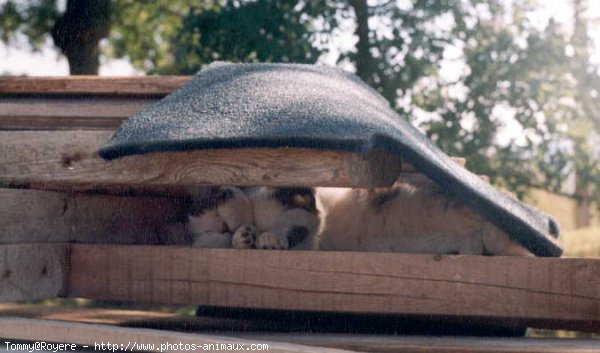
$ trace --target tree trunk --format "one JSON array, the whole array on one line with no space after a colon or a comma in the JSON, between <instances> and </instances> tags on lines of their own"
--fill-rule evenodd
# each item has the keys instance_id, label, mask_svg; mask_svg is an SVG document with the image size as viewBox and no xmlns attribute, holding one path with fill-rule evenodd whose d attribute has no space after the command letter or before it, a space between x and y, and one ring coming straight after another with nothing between
<instances>
[{"instance_id":1,"label":"tree trunk","mask_svg":"<svg viewBox=\"0 0 600 353\"><path fill-rule=\"evenodd\" d=\"M68 60L71 75L97 75L99 66L99 49L98 44L101 39L108 36L110 27L110 0L68 0L65 13L57 20L52 30L52 37L56 46L60 48Z\"/></svg>"},{"instance_id":2,"label":"tree trunk","mask_svg":"<svg viewBox=\"0 0 600 353\"><path fill-rule=\"evenodd\" d=\"M356 29L355 33L358 38L358 42L356 46L357 50L355 58L356 72L359 77L367 83L372 86L374 82L373 77L373 58L370 51L371 44L370 41L370 31L368 23L369 18L369 14L367 0L350 0L349 3L353 9L356 17Z\"/></svg>"},{"instance_id":3,"label":"tree trunk","mask_svg":"<svg viewBox=\"0 0 600 353\"><path fill-rule=\"evenodd\" d=\"M574 29L571 44L574 49L573 67L572 70L578 84L578 91L576 95L577 100L581 106L582 113L594 120L595 115L592 110L593 102L590 102L591 97L588 93L591 89L587 86L588 82L588 69L590 58L589 48L588 25L587 11L588 7L587 0L572 0L574 12ZM592 194L589 181L581 177L581 173L577 170L576 175L576 188L575 192L577 199L577 205L575 218L576 228L581 228L590 226L592 222Z\"/></svg>"}]
</instances>

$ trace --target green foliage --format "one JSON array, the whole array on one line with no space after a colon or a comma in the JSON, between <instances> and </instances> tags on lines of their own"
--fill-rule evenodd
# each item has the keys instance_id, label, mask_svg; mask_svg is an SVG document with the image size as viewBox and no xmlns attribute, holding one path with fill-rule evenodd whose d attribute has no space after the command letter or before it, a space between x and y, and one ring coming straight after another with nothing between
<instances>
[{"instance_id":1,"label":"green foliage","mask_svg":"<svg viewBox=\"0 0 600 353\"><path fill-rule=\"evenodd\" d=\"M33 50L37 50L45 41L51 30L54 23L59 15L55 0L39 0L23 1L7 0L0 3L0 40L5 43L12 44L15 40L18 33L23 34L27 38Z\"/></svg>"},{"instance_id":2,"label":"green foliage","mask_svg":"<svg viewBox=\"0 0 600 353\"><path fill-rule=\"evenodd\" d=\"M239 62L283 62L314 63L323 51L315 46L322 31L315 22L319 19L324 19L329 22L321 21L321 26L329 29L336 18L331 15L332 9L326 2L276 1L261 0L253 1L209 1L197 2L192 6L183 1L157 2L149 5L130 0L114 0L116 9L113 20L114 25L111 40L112 55L117 57L128 56L136 67L150 73L171 74L194 74L204 65L216 60Z\"/></svg>"},{"instance_id":3,"label":"green foliage","mask_svg":"<svg viewBox=\"0 0 600 353\"><path fill-rule=\"evenodd\" d=\"M281 62L314 63L321 53L313 44L315 39L310 30L309 16L317 14L315 7L299 1L275 1L260 0L256 1L240 3L228 0L225 5L212 10L195 10L183 19L183 29L175 39L175 66L172 71L187 73L196 73L201 65L216 60L239 62Z\"/></svg>"},{"instance_id":4,"label":"green foliage","mask_svg":"<svg viewBox=\"0 0 600 353\"><path fill-rule=\"evenodd\" d=\"M382 24L376 27L370 26L368 32L361 38L360 28L357 32L359 39L357 49L341 55L339 61L357 64L357 74L366 82L378 90L401 113L408 117L411 108L398 104L397 99L409 93L417 81L424 76L435 75L445 47L451 39L448 32L431 25L442 17L458 13L462 15L462 4L458 1L436 0L419 0L413 2L410 6L400 7L394 2L379 2L375 5L368 6L363 16L368 16L364 24L371 20L376 19ZM361 4L366 7L366 1L349 1L353 5L345 10L351 12L345 16L355 16L357 23L361 23L359 8Z\"/></svg>"},{"instance_id":5,"label":"green foliage","mask_svg":"<svg viewBox=\"0 0 600 353\"><path fill-rule=\"evenodd\" d=\"M382 94L403 117L414 120L448 154L467 157L470 170L491 176L493 182L523 194L529 186L540 186L558 191L568 174L577 173L579 186L577 196L600 203L600 98L600 80L597 67L590 63L590 46L585 29L592 24L580 15L575 16L574 37L566 37L567 29L552 21L542 30L529 20L529 15L539 8L534 0L513 2L509 14L504 0L429 0L403 1L329 0L323 1L293 0L205 0L193 2L180 0L145 2L130 0L112 0L112 30L104 49L107 56L128 58L136 68L149 73L172 74L193 74L211 61L220 60L239 62L291 62L314 63L330 48L339 51L338 65L354 67L358 75ZM25 34L34 49L43 41L59 14L54 0L34 0L27 2L0 0L0 40L9 44L18 32ZM344 50L336 41L345 23L353 22L358 43L349 50ZM512 140L501 142L500 138L508 120L522 132ZM460 72L450 81L439 68L450 62L458 65ZM572 0L575 8L584 8L585 0ZM447 58L453 51L455 58Z\"/></svg>"},{"instance_id":6,"label":"green foliage","mask_svg":"<svg viewBox=\"0 0 600 353\"><path fill-rule=\"evenodd\" d=\"M451 97L449 87L439 80L434 88L418 93L413 106L433 113L437 118L422 125L427 134L449 153L466 157L470 168L476 172L490 175L495 183L506 186L521 195L531 186L540 186L558 192L569 174L576 173L578 184L585 189L584 198L593 199L600 205L600 159L597 140L600 135L600 127L597 123L600 101L588 98L599 92L600 79L597 68L585 59L578 70L574 64L578 61L564 49L573 45L565 36L566 30L552 21L542 31L529 23L523 9L517 7L510 20L503 20L501 9L494 10L496 16L487 19L477 18L472 26L457 26L456 38L468 38L461 43L467 70L452 87L460 86L466 93L463 97ZM512 119L521 131L520 136L504 144L498 142L499 132L505 119ZM466 128L468 120L473 120L473 127Z\"/></svg>"},{"instance_id":7,"label":"green foliage","mask_svg":"<svg viewBox=\"0 0 600 353\"><path fill-rule=\"evenodd\" d=\"M174 59L172 42L175 36L182 31L182 20L191 10L189 2L180 0L143 2L134 0L112 0L112 25L110 37L110 43L105 49L109 56L129 59L136 68L149 73L163 72L165 67L171 67L174 63ZM199 9L211 10L218 7L214 1L197 1L194 6Z\"/></svg>"}]
</instances>

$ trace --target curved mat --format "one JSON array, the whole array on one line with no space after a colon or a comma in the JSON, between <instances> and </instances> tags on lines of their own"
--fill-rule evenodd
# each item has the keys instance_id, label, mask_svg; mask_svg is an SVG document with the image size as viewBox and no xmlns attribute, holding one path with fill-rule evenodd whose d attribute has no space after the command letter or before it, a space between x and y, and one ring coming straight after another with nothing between
<instances>
[{"instance_id":1,"label":"curved mat","mask_svg":"<svg viewBox=\"0 0 600 353\"><path fill-rule=\"evenodd\" d=\"M99 152L104 159L113 159L128 155L209 148L275 147L292 147L354 151L364 153L375 148L381 148L400 156L436 182L450 194L472 207L538 256L560 256L562 251L554 238L558 237L558 224L546 215L509 197L455 163L421 133L397 115L380 95L353 75L335 68L320 66L284 64L213 64L177 91L129 118Z\"/></svg>"}]
</instances>

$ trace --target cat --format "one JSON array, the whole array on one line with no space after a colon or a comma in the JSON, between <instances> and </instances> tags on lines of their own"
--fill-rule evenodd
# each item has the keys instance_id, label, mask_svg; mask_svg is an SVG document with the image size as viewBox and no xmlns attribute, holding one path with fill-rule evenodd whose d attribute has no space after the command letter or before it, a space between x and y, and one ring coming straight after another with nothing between
<instances>
[{"instance_id":1,"label":"cat","mask_svg":"<svg viewBox=\"0 0 600 353\"><path fill-rule=\"evenodd\" d=\"M231 248L246 249L250 248L283 250L288 248L309 250L314 249L320 222L319 213L316 208L314 190L310 188L279 188L257 187L246 188L228 187L222 187L214 190L204 197L194 199L188 218L188 229L193 239L193 246L213 248Z\"/></svg>"},{"instance_id":2,"label":"cat","mask_svg":"<svg viewBox=\"0 0 600 353\"><path fill-rule=\"evenodd\" d=\"M533 256L528 250L514 241L505 233L465 205L449 197L438 188L432 185L421 185L402 182L390 188L372 189L318 188L319 209L323 210L318 245L318 250L331 251L360 251L468 255Z\"/></svg>"},{"instance_id":3,"label":"cat","mask_svg":"<svg viewBox=\"0 0 600 353\"><path fill-rule=\"evenodd\" d=\"M433 184L401 182L389 188L371 189L347 188L273 188L263 187L242 189L233 187L220 188L212 195L196 203L196 208L189 217L189 228L194 237L194 246L201 247L316 250L335 251L364 251L443 254L500 255L533 256L530 252L509 238L509 236L463 204L449 197Z\"/></svg>"}]
</instances>

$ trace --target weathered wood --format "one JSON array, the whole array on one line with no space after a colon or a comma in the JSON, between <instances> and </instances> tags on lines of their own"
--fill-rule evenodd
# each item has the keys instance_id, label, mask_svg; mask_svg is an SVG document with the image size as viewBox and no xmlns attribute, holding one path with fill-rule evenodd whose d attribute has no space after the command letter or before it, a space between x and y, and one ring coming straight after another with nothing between
<instances>
[{"instance_id":1,"label":"weathered wood","mask_svg":"<svg viewBox=\"0 0 600 353\"><path fill-rule=\"evenodd\" d=\"M72 248L68 296L159 303L186 304L293 310L366 313L409 314L486 317L496 319L517 319L525 325L535 327L545 326L550 322L555 326L595 330L600 329L600 286L595 279L600 270L600 260L580 259L412 255L372 253L245 251L171 247L88 245L74 244Z\"/></svg>"},{"instance_id":2,"label":"weathered wood","mask_svg":"<svg viewBox=\"0 0 600 353\"><path fill-rule=\"evenodd\" d=\"M64 244L0 244L0 301L12 301L33 300L58 297L63 294L65 289L66 267L68 260L68 246Z\"/></svg>"},{"instance_id":3,"label":"weathered wood","mask_svg":"<svg viewBox=\"0 0 600 353\"><path fill-rule=\"evenodd\" d=\"M73 343L77 344L80 350L85 345L93 347L94 343L109 342L126 347L134 341L139 344L154 345L158 349L161 344L180 342L184 344L237 343L244 344L248 349L250 344L268 344L270 351L299 352L341 352L341 349L355 351L397 353L413 353L428 352L451 353L586 353L599 352L600 342L592 339L546 339L524 338L446 337L362 335L310 334L251 334L240 332L228 332L228 336L209 334L189 334L165 331L117 327L108 325L71 323L58 321L20 318L0 318L0 332L4 333L8 339Z\"/></svg>"},{"instance_id":4,"label":"weathered wood","mask_svg":"<svg viewBox=\"0 0 600 353\"><path fill-rule=\"evenodd\" d=\"M47 319L85 323L102 323L130 327L165 329L183 332L206 332L275 333L279 332L365 334L379 335L386 334L449 334L456 333L467 335L485 332L491 335L524 332L524 328L517 323L509 325L492 321L488 318L479 322L471 317L467 320L458 318L423 316L422 317L382 314L382 315L271 310L219 308L202 307L197 316L182 312L193 312L193 306L156 306L149 304L143 305L139 303L132 304L132 309L122 309L127 305L120 305L119 308L107 307L105 303L99 302L99 307L95 307L93 302L83 306L73 306L71 299L58 299L52 306L24 303L0 303L0 317L15 317Z\"/></svg>"},{"instance_id":5,"label":"weathered wood","mask_svg":"<svg viewBox=\"0 0 600 353\"><path fill-rule=\"evenodd\" d=\"M464 337L399 336L367 335L307 334L243 334L235 336L247 339L277 341L314 346L337 348L369 352L392 353L427 353L431 352L442 353L590 353L600 351L600 341L591 339L550 339L516 338Z\"/></svg>"},{"instance_id":6,"label":"weathered wood","mask_svg":"<svg viewBox=\"0 0 600 353\"><path fill-rule=\"evenodd\" d=\"M23 98L8 98L0 99L0 130L44 130L115 129L128 117L156 100L157 99L127 98L112 99L101 97L52 98L46 97L27 97Z\"/></svg>"},{"instance_id":7,"label":"weathered wood","mask_svg":"<svg viewBox=\"0 0 600 353\"><path fill-rule=\"evenodd\" d=\"M496 353L511 352L546 353L597 352L600 347L600 341L591 339L513 338L412 336L408 335L356 334L288 332L289 327L278 322L273 324L273 328L265 330L251 325L255 321L251 319L242 320L238 319L213 318L183 315L172 312L145 310L131 310L107 308L55 306L7 303L0 303L0 316L5 318L12 317L66 321L78 323L90 323L151 328L181 332L225 332L229 335L243 340L279 342L371 352L426 352L457 353L461 352L472 353ZM368 325L373 316L365 316L365 324ZM257 319L257 324L264 324L266 320ZM311 331L320 328L310 327ZM40 320L32 320L36 323Z\"/></svg>"},{"instance_id":8,"label":"weathered wood","mask_svg":"<svg viewBox=\"0 0 600 353\"><path fill-rule=\"evenodd\" d=\"M87 76L73 76L69 77L0 77L0 96L10 94L75 94L98 95L146 95L163 96L172 92L188 82L192 77L190 76L157 76L135 77L109 77Z\"/></svg>"},{"instance_id":9,"label":"weathered wood","mask_svg":"<svg viewBox=\"0 0 600 353\"><path fill-rule=\"evenodd\" d=\"M107 325L70 323L57 321L15 318L0 318L0 330L2 337L16 340L39 341L76 344L78 349L87 348L97 350L147 351L158 352L205 351L233 351L235 347L240 347L244 350L251 350L253 346L257 350L286 353L298 352L334 353L351 351L326 348L312 347L281 342L257 341L219 335L195 334L187 334L165 331L116 327ZM192 349L195 344L198 348ZM105 345L110 343L110 348ZM105 346L99 346L103 342Z\"/></svg>"},{"instance_id":10,"label":"weathered wood","mask_svg":"<svg viewBox=\"0 0 600 353\"><path fill-rule=\"evenodd\" d=\"M100 243L185 244L183 228L177 234L175 225L185 213L183 200L163 197L133 197L93 194L74 194L29 190L0 189L0 243L66 242L70 241Z\"/></svg>"},{"instance_id":11,"label":"weathered wood","mask_svg":"<svg viewBox=\"0 0 600 353\"><path fill-rule=\"evenodd\" d=\"M64 131L58 132L36 131L0 131L0 187L26 187L44 189L57 189L66 185L79 190L93 190L109 186L128 186L132 187L194 185L280 185L368 187L392 185L400 173L401 163L396 157L386 153L375 152L365 155L348 152L290 148L269 149L265 148L255 148L156 153L146 155L126 157L109 162L102 160L95 152L113 133L102 131Z\"/></svg>"},{"instance_id":12,"label":"weathered wood","mask_svg":"<svg viewBox=\"0 0 600 353\"><path fill-rule=\"evenodd\" d=\"M141 352L174 352L202 350L210 351L215 350L231 351L236 350L230 347L243 347L239 350L251 350L254 344L254 349L280 353L305 352L339 353L351 351L328 348L311 347L281 342L257 341L224 336L200 334L187 334L174 332L128 328L94 324L80 324L69 322L14 318L0 318L0 330L2 337L20 340L65 343L73 343L80 346L76 348L93 348L97 350L117 350ZM106 344L101 349L100 343ZM192 350L192 345L199 347ZM205 350L199 346L207 347ZM105 347L110 343L110 348ZM185 349L186 345L190 349Z\"/></svg>"}]
</instances>

